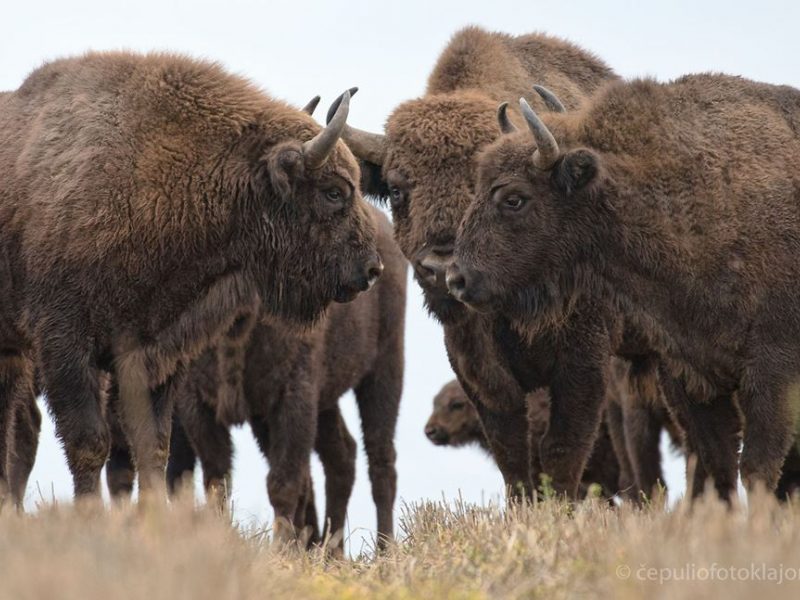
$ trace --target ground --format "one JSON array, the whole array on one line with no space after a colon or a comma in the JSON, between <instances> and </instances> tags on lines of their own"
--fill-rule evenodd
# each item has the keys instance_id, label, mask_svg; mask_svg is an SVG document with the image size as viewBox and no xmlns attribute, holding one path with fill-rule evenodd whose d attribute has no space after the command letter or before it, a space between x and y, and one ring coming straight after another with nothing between
<instances>
[{"instance_id":1,"label":"ground","mask_svg":"<svg viewBox=\"0 0 800 600\"><path fill-rule=\"evenodd\" d=\"M319 549L308 553L271 544L268 530L240 530L229 519L184 501L156 508L130 505L105 509L95 506L41 505L35 514L19 515L5 507L0 517L0 598L81 600L143 598L150 600L281 598L560 598L564 597L665 598L751 597L755 592L768 593L770 598L797 597L800 585L800 504L779 505L766 494L731 510L717 502L681 503L669 510L653 505L644 508L614 507L596 499L573 506L552 499L525 507L474 506L459 502L433 502L401 507L399 541L384 555L334 560Z\"/></svg>"}]
</instances>

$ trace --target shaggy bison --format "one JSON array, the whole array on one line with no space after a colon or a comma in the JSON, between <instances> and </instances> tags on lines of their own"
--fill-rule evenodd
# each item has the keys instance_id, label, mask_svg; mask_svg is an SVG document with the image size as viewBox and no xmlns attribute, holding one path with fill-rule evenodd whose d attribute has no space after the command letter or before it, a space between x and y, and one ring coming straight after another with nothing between
<instances>
[{"instance_id":1,"label":"shaggy bison","mask_svg":"<svg viewBox=\"0 0 800 600\"><path fill-rule=\"evenodd\" d=\"M446 346L455 373L480 415L492 452L508 486L530 492L537 481L540 465L553 476L556 489L574 496L598 427L604 390L604 368L609 353L608 334L596 317L602 307L584 301L561 327L551 328L526 340L511 327L508 319L474 313L447 293L444 274L450 260L457 227L472 197L475 179L474 162L479 151L502 134L494 118L497 101L523 94L543 108L547 102L534 91L533 83L543 83L562 93L565 106L576 109L590 95L617 76L597 58L567 42L539 34L513 37L469 27L454 36L430 75L426 96L399 105L390 116L383 136L347 127L342 137L361 160L365 191L389 200L392 209L396 241L413 266L415 278L423 289L428 310L444 325ZM529 451L525 392L548 385L553 403L551 426L541 442L541 461L536 443Z\"/></svg>"},{"instance_id":2,"label":"shaggy bison","mask_svg":"<svg viewBox=\"0 0 800 600\"><path fill-rule=\"evenodd\" d=\"M322 130L307 114L270 98L245 79L228 74L219 65L171 55L110 52L54 61L35 70L17 90L3 97L0 113L0 367L3 391L0 408L6 422L15 398L31 389L32 364L36 364L71 469L76 495L98 493L99 474L110 448L101 371L113 372L118 383L121 423L133 450L143 490L162 487L171 416L167 393L178 370L229 328L239 308L259 298L266 313L297 322L312 323L332 300L347 301L369 286L380 272L373 223L358 190L359 168L347 148L337 142L347 117L348 101L343 102L331 124Z\"/></svg>"},{"instance_id":3,"label":"shaggy bison","mask_svg":"<svg viewBox=\"0 0 800 600\"><path fill-rule=\"evenodd\" d=\"M393 536L393 506L396 490L394 435L402 389L406 278L406 262L393 240L390 222L376 209L371 209L378 226L378 249L386 270L374 288L347 305L334 305L313 328L301 332L276 320L243 326L193 364L176 400L177 410L188 444L173 443L168 472L172 482L194 467L194 453L200 458L207 490L224 488L230 476L232 453L229 427L247 420L270 467L266 488L275 513L276 530L284 539L290 536L292 526L312 525L313 506L306 506L310 491L309 458L315 448L326 472L326 532L335 535L341 533L355 477L356 444L347 429L338 407L339 398L350 389L354 390L360 414L373 496L377 510L380 548ZM219 390L231 388L227 395Z\"/></svg>"},{"instance_id":4,"label":"shaggy bison","mask_svg":"<svg viewBox=\"0 0 800 600\"><path fill-rule=\"evenodd\" d=\"M676 380L663 378L670 404L698 456L701 470L710 475L724 498L735 490L741 412L744 428L740 473L749 490L759 483L774 491L793 438L793 403L797 400L800 372L800 308L794 288L800 272L800 186L793 170L800 156L800 91L789 87L768 85L730 76L705 74L684 77L663 85L646 79L611 85L576 114L539 116L521 99L529 130L502 137L482 157L476 194L459 231L455 261L448 274L450 288L478 310L498 310L522 322L535 323L545 312L585 293L600 301L616 303L654 335L652 342Z\"/></svg>"}]
</instances>

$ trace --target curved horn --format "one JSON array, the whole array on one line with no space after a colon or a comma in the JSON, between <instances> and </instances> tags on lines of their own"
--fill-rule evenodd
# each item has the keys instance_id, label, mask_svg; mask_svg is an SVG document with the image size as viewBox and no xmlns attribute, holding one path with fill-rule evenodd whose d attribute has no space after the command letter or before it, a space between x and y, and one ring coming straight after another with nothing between
<instances>
[{"instance_id":1,"label":"curved horn","mask_svg":"<svg viewBox=\"0 0 800 600\"><path fill-rule=\"evenodd\" d=\"M326 123L330 123L338 108L343 99L345 93L349 93L351 98L358 92L359 88L357 87L351 87L335 99L329 108L326 117Z\"/></svg>"},{"instance_id":2,"label":"curved horn","mask_svg":"<svg viewBox=\"0 0 800 600\"><path fill-rule=\"evenodd\" d=\"M539 85L533 85L533 89L537 92L549 109L554 112L564 113L566 110L563 104L555 94L546 87Z\"/></svg>"},{"instance_id":3,"label":"curved horn","mask_svg":"<svg viewBox=\"0 0 800 600\"><path fill-rule=\"evenodd\" d=\"M552 134L524 98L520 98L520 108L527 124L537 144L537 149L533 154L532 159L534 166L543 170L551 168L559 156L559 150L557 142Z\"/></svg>"},{"instance_id":4,"label":"curved horn","mask_svg":"<svg viewBox=\"0 0 800 600\"><path fill-rule=\"evenodd\" d=\"M302 111L308 113L306 114L312 115L317 107L321 99L322 98L318 95L310 99L308 103L301 109Z\"/></svg>"},{"instance_id":5,"label":"curved horn","mask_svg":"<svg viewBox=\"0 0 800 600\"><path fill-rule=\"evenodd\" d=\"M497 113L497 117L498 123L503 134L509 134L518 131L518 129L510 120L507 113L508 102L504 102L498 106Z\"/></svg>"},{"instance_id":6,"label":"curved horn","mask_svg":"<svg viewBox=\"0 0 800 600\"><path fill-rule=\"evenodd\" d=\"M385 160L386 148L385 136L381 134L372 133L346 125L341 138L346 142L348 146L357 157L366 161L381 166ZM331 105L328 112L327 119L329 123L332 117L343 97L343 95L337 98ZM351 97L359 89L355 87L349 90Z\"/></svg>"},{"instance_id":7,"label":"curved horn","mask_svg":"<svg viewBox=\"0 0 800 600\"><path fill-rule=\"evenodd\" d=\"M346 126L346 121L349 110L350 92L347 91L342 95L342 99L337 109L327 125L314 138L303 143L303 153L305 161L307 167L313 169L319 167L324 164Z\"/></svg>"}]
</instances>

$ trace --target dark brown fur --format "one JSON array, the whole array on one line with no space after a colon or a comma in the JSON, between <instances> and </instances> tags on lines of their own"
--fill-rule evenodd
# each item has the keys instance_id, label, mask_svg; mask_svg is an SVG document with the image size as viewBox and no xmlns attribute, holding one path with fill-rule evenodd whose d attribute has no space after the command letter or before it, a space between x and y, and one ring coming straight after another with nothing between
<instances>
[{"instance_id":1,"label":"dark brown fur","mask_svg":"<svg viewBox=\"0 0 800 600\"><path fill-rule=\"evenodd\" d=\"M172 376L230 326L238 309L259 296L267 312L295 321L312 322L334 298L349 299L360 284L363 270L375 261L374 228L356 187L360 171L342 143L319 169L306 169L301 145L320 130L307 114L271 99L242 78L230 75L214 64L163 54L141 55L110 52L51 62L33 72L19 89L0 99L0 282L0 371L5 389L25 388L31 362L36 362L79 495L99 492L99 473L111 445L100 371L115 371L123 428L136 456L143 491L160 485L166 460L171 411L167 398ZM0 397L0 413L13 410L9 394ZM330 189L343 194L342 202L328 201Z\"/></svg>"},{"instance_id":2,"label":"dark brown fur","mask_svg":"<svg viewBox=\"0 0 800 600\"><path fill-rule=\"evenodd\" d=\"M538 34L515 37L468 28L455 35L431 74L426 96L400 105L389 117L386 128L387 153L383 166L365 164L367 191L390 198L397 241L414 268L415 276L423 289L428 310L445 326L445 341L453 369L479 413L496 460L508 486L530 493L541 470L538 446L528 450L525 394L533 389L548 385L555 406L550 429L542 440L541 461L558 491L574 495L598 428L604 387L604 368L609 350L607 331L596 322L597 308L586 302L561 327L542 334L529 343L512 330L507 320L475 314L447 294L442 267L449 260L458 225L472 197L474 186L474 160L478 152L501 134L494 115L498 101L524 96L540 107L544 106L532 86L540 83L564 94L564 103L575 109L592 93L615 76L600 60L566 42Z\"/></svg>"},{"instance_id":3,"label":"dark brown fur","mask_svg":"<svg viewBox=\"0 0 800 600\"><path fill-rule=\"evenodd\" d=\"M800 214L797 210L800 188L794 166L800 158L800 91L728 76L704 74L684 77L666 85L644 80L613 84L576 114L544 116L562 152L550 170L539 170L530 162L535 145L527 132L506 136L482 155L477 195L462 225L457 246L458 264L469 273L471 291L484 303L530 325L549 307L556 307L577 293L588 293L599 300L615 302L654 335L653 346L667 361L668 371L682 380L666 394L700 461L698 484L709 473L725 498L735 490L739 433L744 419L744 446L740 463L741 475L749 489L759 482L774 491L793 437L792 407L800 393L800 305L794 291L800 270ZM520 209L511 214L502 206L510 193L524 198Z\"/></svg>"},{"instance_id":4,"label":"dark brown fur","mask_svg":"<svg viewBox=\"0 0 800 600\"><path fill-rule=\"evenodd\" d=\"M244 411L220 412L219 391L222 379L217 364L228 360L227 372L241 362L230 350L221 358L211 350L190 369L187 384L177 400L178 412L189 441L202 462L206 488L224 485L230 474L232 452L228 427L241 421L229 414L245 415L270 466L267 486L277 525L302 524L306 510L303 503L311 450L316 449L324 468L326 479L326 533L340 535L355 477L356 444L346 428L337 400L350 389L354 390L359 409L373 495L378 514L379 546L383 547L393 534L393 506L396 490L394 434L402 388L406 271L406 262L392 240L391 224L374 208L379 225L378 246L386 271L373 289L349 304L333 306L314 328L303 333L274 321L257 324L245 342L243 382ZM194 466L177 454L170 461L171 478ZM179 469L177 461L187 464Z\"/></svg>"}]
</instances>

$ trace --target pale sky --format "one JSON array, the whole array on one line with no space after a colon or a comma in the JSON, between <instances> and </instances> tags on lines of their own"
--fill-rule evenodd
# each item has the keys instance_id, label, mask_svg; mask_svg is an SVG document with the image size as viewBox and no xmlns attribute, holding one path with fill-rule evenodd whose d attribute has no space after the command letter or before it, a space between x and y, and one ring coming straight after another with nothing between
<instances>
[{"instance_id":1,"label":"pale sky","mask_svg":"<svg viewBox=\"0 0 800 600\"><path fill-rule=\"evenodd\" d=\"M170 50L217 60L233 71L248 76L272 94L301 106L316 93L323 96L321 119L329 102L345 89L356 84L361 89L351 104L350 123L378 132L390 111L401 101L422 94L428 73L453 32L469 24L516 34L541 31L566 38L596 53L624 77L651 76L664 80L692 72L715 71L737 74L763 81L800 87L799 3L787 0L737 1L675 1L654 3L629 0L550 2L534 1L406 0L402 2L309 0L298 2L140 0L114 3L107 0L23 1L3 0L0 42L0 90L15 89L32 69L49 59L96 49ZM417 285L411 281L408 307L406 378L397 437L399 483L398 516L401 501L462 497L478 503L498 498L503 482L492 462L476 449L437 448L428 443L422 432L435 391L452 377L443 349L441 328L424 313ZM233 495L237 517L244 522L269 523L271 516L265 488L266 465L246 428L236 433L237 451ZM46 421L26 503L32 510L39 497L71 498L71 481L50 422ZM351 551L359 552L362 537L375 529L375 518L363 450L360 446L357 479L349 511ZM668 456L667 479L673 497L684 491L683 462ZM352 435L360 439L360 429L352 395L341 400ZM323 476L317 461L314 470L318 508L324 507Z\"/></svg>"}]
</instances>

